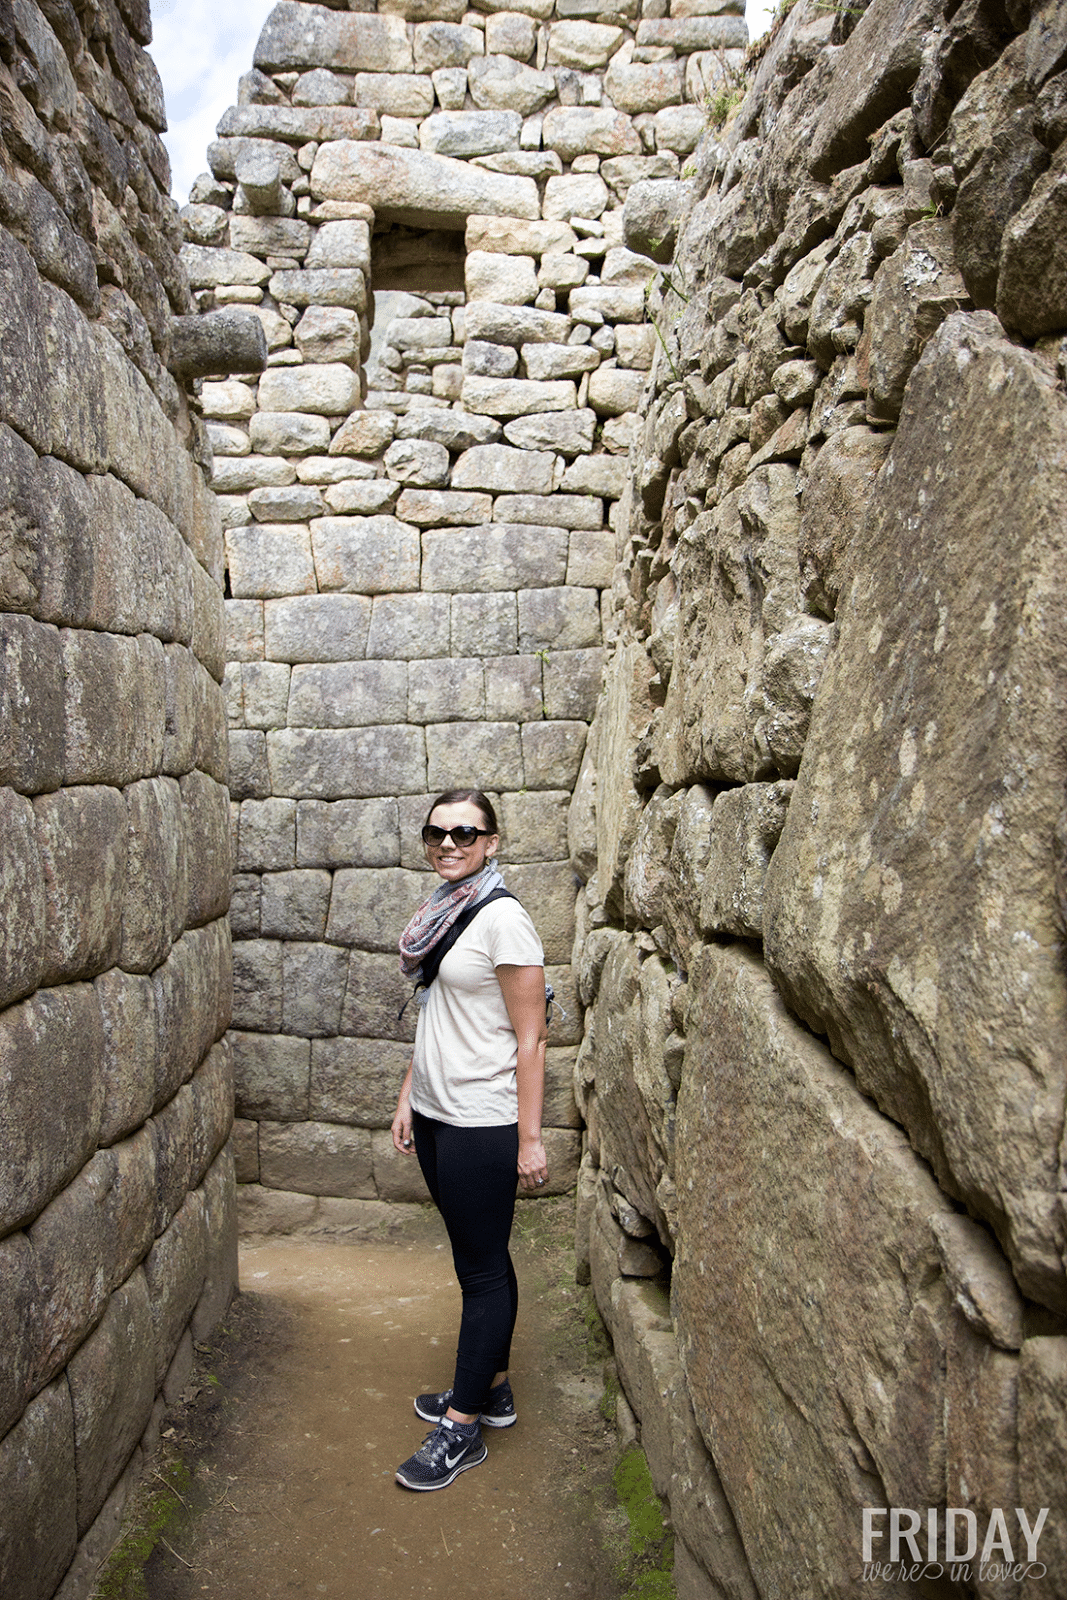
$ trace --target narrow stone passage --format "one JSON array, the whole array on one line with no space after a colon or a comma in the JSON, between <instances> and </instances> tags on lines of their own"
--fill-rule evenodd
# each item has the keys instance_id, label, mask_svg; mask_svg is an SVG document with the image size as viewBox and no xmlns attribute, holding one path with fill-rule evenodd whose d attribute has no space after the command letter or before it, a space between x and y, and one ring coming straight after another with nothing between
<instances>
[{"instance_id":1,"label":"narrow stone passage","mask_svg":"<svg viewBox=\"0 0 1067 1600\"><path fill-rule=\"evenodd\" d=\"M216 1365L221 1418L213 1439L197 1448L195 1418L190 1425L192 1482L182 1493L191 1511L156 1549L145 1574L149 1600L183 1600L251 1594L271 1600L357 1600L476 1594L480 1600L509 1600L521 1591L566 1600L610 1600L617 1593L597 1511L610 1483L614 1435L599 1413L604 1373L590 1352L580 1299L561 1240L572 1216L569 1201L539 1216L521 1207L515 1252L522 1301L512 1367L520 1422L509 1430L486 1430L489 1459L444 1491L414 1495L395 1484L394 1470L421 1442L428 1428L413 1413L412 1396L448 1383L460 1308L446 1239L436 1217L418 1213L395 1236L364 1243L282 1240L249 1244L241 1253L242 1300L231 1319L230 1347Z\"/></svg>"}]
</instances>

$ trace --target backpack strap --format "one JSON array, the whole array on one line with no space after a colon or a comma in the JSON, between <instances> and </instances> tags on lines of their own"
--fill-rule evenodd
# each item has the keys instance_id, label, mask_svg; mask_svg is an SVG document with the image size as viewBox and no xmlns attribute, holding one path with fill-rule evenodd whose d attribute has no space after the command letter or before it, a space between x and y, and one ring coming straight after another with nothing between
<instances>
[{"instance_id":1,"label":"backpack strap","mask_svg":"<svg viewBox=\"0 0 1067 1600\"><path fill-rule=\"evenodd\" d=\"M428 989L435 980L442 961L461 935L482 909L494 901L504 898L517 898L505 887L498 887L472 906L463 911L451 926L423 957L419 977L409 998L405 1001L398 1014L398 1022L405 1009L420 988Z\"/></svg>"}]
</instances>

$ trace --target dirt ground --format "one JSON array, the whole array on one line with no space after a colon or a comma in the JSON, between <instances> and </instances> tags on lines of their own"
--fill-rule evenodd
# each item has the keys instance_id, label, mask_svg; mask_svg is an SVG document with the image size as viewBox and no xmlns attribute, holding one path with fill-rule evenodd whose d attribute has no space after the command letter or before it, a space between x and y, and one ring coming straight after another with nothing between
<instances>
[{"instance_id":1,"label":"dirt ground","mask_svg":"<svg viewBox=\"0 0 1067 1600\"><path fill-rule=\"evenodd\" d=\"M156 1501L173 1513L133 1588L104 1582L98 1595L155 1600L223 1600L243 1593L265 1600L407 1600L407 1596L509 1600L526 1591L543 1600L615 1600L620 1592L617 1560L626 1537L610 1490L617 1438L602 1414L604 1348L586 1321L587 1298L573 1278L571 1201L520 1204L513 1249L522 1297L511 1370L519 1422L508 1430L484 1430L489 1459L440 1492L412 1494L395 1483L394 1468L420 1445L429 1428L412 1411L413 1395L449 1384L460 1308L447 1242L436 1214L417 1212L394 1236L361 1243L288 1240L245 1244L241 1257L241 1291L201 1375L198 1391L164 1438L171 1465L155 1478ZM164 1474L177 1488L159 1490Z\"/></svg>"}]
</instances>

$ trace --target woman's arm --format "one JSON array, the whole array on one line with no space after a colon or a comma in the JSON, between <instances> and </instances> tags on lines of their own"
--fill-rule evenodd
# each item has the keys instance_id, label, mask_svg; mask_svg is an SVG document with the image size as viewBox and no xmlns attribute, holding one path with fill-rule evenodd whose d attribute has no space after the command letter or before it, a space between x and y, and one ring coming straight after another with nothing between
<instances>
[{"instance_id":1,"label":"woman's arm","mask_svg":"<svg viewBox=\"0 0 1067 1600\"><path fill-rule=\"evenodd\" d=\"M538 966L499 965L495 970L518 1045L516 1069L518 1100L518 1123L519 1141L518 1174L523 1189L535 1189L547 1182L547 1161L542 1140L541 1122L544 1090L545 1053L547 1035L544 968Z\"/></svg>"},{"instance_id":2,"label":"woman's arm","mask_svg":"<svg viewBox=\"0 0 1067 1600\"><path fill-rule=\"evenodd\" d=\"M402 1154L411 1156L414 1152L410 1099L413 1065L413 1060L406 1074L398 1099L398 1107L391 1126L393 1145Z\"/></svg>"}]
</instances>

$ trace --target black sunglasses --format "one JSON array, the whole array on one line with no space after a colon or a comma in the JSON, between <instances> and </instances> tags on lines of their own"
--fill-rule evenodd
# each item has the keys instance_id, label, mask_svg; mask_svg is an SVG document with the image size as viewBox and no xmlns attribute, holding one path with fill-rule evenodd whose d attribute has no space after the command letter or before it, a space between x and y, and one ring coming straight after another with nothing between
<instances>
[{"instance_id":1,"label":"black sunglasses","mask_svg":"<svg viewBox=\"0 0 1067 1600\"><path fill-rule=\"evenodd\" d=\"M472 825L460 824L447 829L431 824L426 824L422 829L421 835L424 845L440 846L449 836L457 846L466 847L472 845L479 836L491 836L490 830L478 828Z\"/></svg>"}]
</instances>

